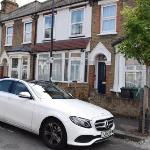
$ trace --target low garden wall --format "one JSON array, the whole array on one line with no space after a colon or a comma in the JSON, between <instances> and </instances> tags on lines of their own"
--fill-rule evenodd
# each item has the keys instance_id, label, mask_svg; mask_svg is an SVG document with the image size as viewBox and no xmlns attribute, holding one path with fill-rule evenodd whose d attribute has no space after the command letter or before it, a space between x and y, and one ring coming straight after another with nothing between
<instances>
[{"instance_id":1,"label":"low garden wall","mask_svg":"<svg viewBox=\"0 0 150 150\"><path fill-rule=\"evenodd\" d=\"M104 96L96 95L89 98L90 103L92 103L99 106L104 108L108 110L114 114L115 115L119 115L127 117L130 117L139 118L140 113L141 101L137 100L121 98L116 96Z\"/></svg>"},{"instance_id":2,"label":"low garden wall","mask_svg":"<svg viewBox=\"0 0 150 150\"><path fill-rule=\"evenodd\" d=\"M66 91L71 94L75 97L82 100L87 101L88 101L88 84L85 84L81 83L83 84L77 83L54 83Z\"/></svg>"}]
</instances>

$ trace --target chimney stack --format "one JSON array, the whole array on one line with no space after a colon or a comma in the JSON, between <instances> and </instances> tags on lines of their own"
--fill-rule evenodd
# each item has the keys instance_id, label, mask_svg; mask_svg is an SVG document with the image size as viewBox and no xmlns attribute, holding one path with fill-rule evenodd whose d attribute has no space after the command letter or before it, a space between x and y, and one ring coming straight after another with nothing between
<instances>
[{"instance_id":1,"label":"chimney stack","mask_svg":"<svg viewBox=\"0 0 150 150\"><path fill-rule=\"evenodd\" d=\"M17 5L16 0L3 0L1 3L1 8L2 12L7 13L9 13L17 9L18 7L18 3Z\"/></svg>"}]
</instances>

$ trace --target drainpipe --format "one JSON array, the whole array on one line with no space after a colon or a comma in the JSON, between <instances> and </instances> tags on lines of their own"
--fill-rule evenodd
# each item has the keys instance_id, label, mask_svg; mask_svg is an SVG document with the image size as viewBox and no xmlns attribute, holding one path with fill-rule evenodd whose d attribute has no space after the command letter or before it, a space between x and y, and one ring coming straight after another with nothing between
<instances>
[{"instance_id":1,"label":"drainpipe","mask_svg":"<svg viewBox=\"0 0 150 150\"><path fill-rule=\"evenodd\" d=\"M53 42L54 34L54 0L52 0L52 18L51 31L51 47L49 51L50 55L50 79L48 80L52 81L52 56L53 48L53 44L54 40Z\"/></svg>"}]
</instances>

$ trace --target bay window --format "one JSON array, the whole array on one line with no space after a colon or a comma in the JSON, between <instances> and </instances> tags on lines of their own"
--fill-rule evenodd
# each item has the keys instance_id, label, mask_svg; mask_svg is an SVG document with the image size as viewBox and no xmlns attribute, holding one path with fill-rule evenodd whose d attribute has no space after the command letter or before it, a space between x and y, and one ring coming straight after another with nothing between
<instances>
[{"instance_id":1,"label":"bay window","mask_svg":"<svg viewBox=\"0 0 150 150\"><path fill-rule=\"evenodd\" d=\"M79 51L73 52L65 51L63 52L53 52L53 56L52 73L52 80L55 82L74 82L72 81L81 82L87 82L87 60L85 63L85 54L83 51L82 53ZM48 53L46 54L39 54L38 61L38 80L40 79L45 80L49 79L49 67L48 63L49 55Z\"/></svg>"},{"instance_id":2,"label":"bay window","mask_svg":"<svg viewBox=\"0 0 150 150\"><path fill-rule=\"evenodd\" d=\"M71 15L71 35L78 35L83 34L83 23L84 9L82 8L83 9L78 9L72 10Z\"/></svg>"},{"instance_id":3,"label":"bay window","mask_svg":"<svg viewBox=\"0 0 150 150\"><path fill-rule=\"evenodd\" d=\"M145 77L144 78L145 70L145 69L143 65L141 65L135 60L129 59L131 60L127 60L126 63L125 78L125 86L128 87L144 87L144 83Z\"/></svg>"},{"instance_id":4,"label":"bay window","mask_svg":"<svg viewBox=\"0 0 150 150\"><path fill-rule=\"evenodd\" d=\"M107 5L102 5L101 12L102 16L101 14L101 34L111 34L116 33L116 20L117 12L117 8L116 4L111 4Z\"/></svg>"}]
</instances>

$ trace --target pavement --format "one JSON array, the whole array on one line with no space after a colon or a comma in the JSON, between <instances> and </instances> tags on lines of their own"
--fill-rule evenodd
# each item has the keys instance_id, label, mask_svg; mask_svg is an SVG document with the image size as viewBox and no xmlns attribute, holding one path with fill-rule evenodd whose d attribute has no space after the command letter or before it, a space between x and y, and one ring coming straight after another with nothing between
<instances>
[{"instance_id":1,"label":"pavement","mask_svg":"<svg viewBox=\"0 0 150 150\"><path fill-rule=\"evenodd\" d=\"M116 128L115 133L115 137L123 139L128 139L132 141L139 142L145 141L145 140L150 138L150 127L149 129L149 133L142 134L138 131L139 125L139 121L138 119L130 118L123 117L119 116L115 116L115 122Z\"/></svg>"}]
</instances>

